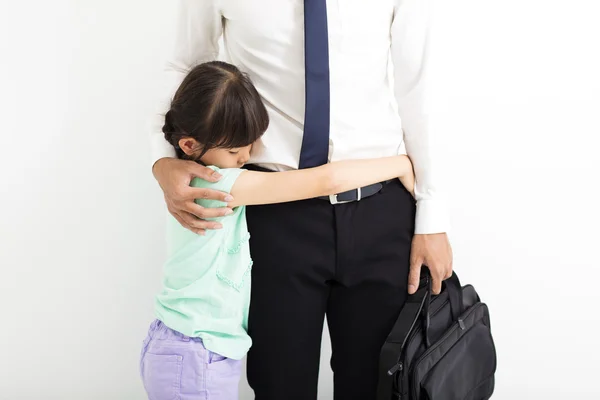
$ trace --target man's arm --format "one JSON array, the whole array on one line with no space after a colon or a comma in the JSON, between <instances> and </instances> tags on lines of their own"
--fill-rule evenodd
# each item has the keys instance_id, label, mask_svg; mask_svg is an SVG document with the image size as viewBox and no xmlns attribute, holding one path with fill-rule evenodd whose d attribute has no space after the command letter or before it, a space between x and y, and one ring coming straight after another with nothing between
<instances>
[{"instance_id":1,"label":"man's arm","mask_svg":"<svg viewBox=\"0 0 600 400\"><path fill-rule=\"evenodd\" d=\"M202 233L207 229L217 229L221 225L212 221L205 221L199 218L211 218L224 215L232 210L227 208L213 209L205 209L195 203L193 199L204 198L226 201L228 194L208 189L193 188L189 185L192 178L196 177L214 182L219 179L219 175L212 170L190 161L176 160L173 147L164 139L162 128L164 121L164 115L169 108L172 97L187 73L197 64L217 59L219 51L218 41L222 33L222 19L217 0L175 0L177 11L177 19L174 25L174 42L165 68L164 79L159 99L159 107L151 122L152 164L152 170L165 195L165 200L170 213L185 227L198 233Z\"/></svg>"},{"instance_id":2,"label":"man's arm","mask_svg":"<svg viewBox=\"0 0 600 400\"><path fill-rule=\"evenodd\" d=\"M185 77L194 66L200 63L217 59L219 52L218 40L222 34L222 24L221 15L217 7L217 1L211 0L176 0L171 2L177 7L176 21L173 27L174 38L165 67L159 101L160 105L152 122L151 134L152 146L152 164L162 158L168 157L175 158L174 148L165 140L162 131L162 127L164 123L164 115L169 108L171 100L175 92Z\"/></svg>"},{"instance_id":3,"label":"man's arm","mask_svg":"<svg viewBox=\"0 0 600 400\"><path fill-rule=\"evenodd\" d=\"M447 238L448 222L445 205L438 192L435 173L434 141L430 130L428 89L429 47L431 17L433 0L397 0L391 30L391 52L394 69L394 91L402 124L407 152L413 163L416 178L415 193L417 204L415 231L411 255L411 270L409 278L409 292L413 293L417 288L422 264L429 266L433 279L433 289L437 294L441 288L441 281L450 276L452 268L452 252Z\"/></svg>"}]
</instances>

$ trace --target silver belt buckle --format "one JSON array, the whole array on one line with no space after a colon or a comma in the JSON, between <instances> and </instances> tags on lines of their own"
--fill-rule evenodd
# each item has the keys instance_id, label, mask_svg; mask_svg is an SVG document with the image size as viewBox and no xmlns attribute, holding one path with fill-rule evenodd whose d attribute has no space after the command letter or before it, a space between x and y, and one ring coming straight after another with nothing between
<instances>
[{"instance_id":1,"label":"silver belt buckle","mask_svg":"<svg viewBox=\"0 0 600 400\"><path fill-rule=\"evenodd\" d=\"M339 195L335 194L331 194L333 195L329 195L329 198L330 202L332 205L349 203L350 202L354 201L355 200L345 201L338 201L337 196ZM357 197L356 201L360 201L361 199L361 188L358 188L357 191Z\"/></svg>"}]
</instances>

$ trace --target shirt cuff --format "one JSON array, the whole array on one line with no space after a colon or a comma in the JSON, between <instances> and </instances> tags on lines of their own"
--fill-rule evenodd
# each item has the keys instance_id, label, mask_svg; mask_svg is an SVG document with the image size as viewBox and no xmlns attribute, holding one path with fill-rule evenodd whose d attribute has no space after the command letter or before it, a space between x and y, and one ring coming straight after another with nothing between
<instances>
[{"instance_id":1,"label":"shirt cuff","mask_svg":"<svg viewBox=\"0 0 600 400\"><path fill-rule=\"evenodd\" d=\"M444 201L429 199L425 199L417 201L416 210L415 234L429 234L444 233L448 232L450 225L449 219Z\"/></svg>"}]
</instances>

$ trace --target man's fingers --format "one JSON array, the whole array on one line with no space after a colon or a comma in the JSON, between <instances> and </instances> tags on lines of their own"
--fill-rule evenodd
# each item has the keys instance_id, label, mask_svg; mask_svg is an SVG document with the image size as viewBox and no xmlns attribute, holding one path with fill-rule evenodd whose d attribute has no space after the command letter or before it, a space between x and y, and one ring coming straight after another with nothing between
<instances>
[{"instance_id":1,"label":"man's fingers","mask_svg":"<svg viewBox=\"0 0 600 400\"><path fill-rule=\"evenodd\" d=\"M219 181L222 177L222 175L212 169L194 162L195 163L189 164L189 170L192 175L201 179L211 182L215 182Z\"/></svg>"},{"instance_id":2,"label":"man's fingers","mask_svg":"<svg viewBox=\"0 0 600 400\"><path fill-rule=\"evenodd\" d=\"M207 221L196 217L191 213L184 210L177 209L177 210L173 207L169 207L170 212L183 227L194 232L198 234L204 234L207 229L221 229L222 225L215 221ZM202 210L204 210L202 207L197 205L194 202L193 204L197 206Z\"/></svg>"},{"instance_id":3,"label":"man's fingers","mask_svg":"<svg viewBox=\"0 0 600 400\"><path fill-rule=\"evenodd\" d=\"M221 217L226 215L230 215L233 211L228 207L208 208L203 207L193 202L187 202L183 210L184 211L196 217L196 219L203 220L210 218L214 218ZM209 221L204 221L208 223L220 225L220 224Z\"/></svg>"},{"instance_id":4,"label":"man's fingers","mask_svg":"<svg viewBox=\"0 0 600 400\"><path fill-rule=\"evenodd\" d=\"M213 182L218 181L223 177L212 169L191 161L168 158L164 158L155 163L153 171L165 194L165 200L169 211L182 226L200 235L209 229L218 229L223 226L215 221L205 221L211 219L228 215L233 212L229 207L215 208L204 208L195 203L194 199L207 199L220 201L226 203L234 201L229 194L214 190L190 187L189 185L191 177L197 177L206 181Z\"/></svg>"},{"instance_id":5,"label":"man's fingers","mask_svg":"<svg viewBox=\"0 0 600 400\"><path fill-rule=\"evenodd\" d=\"M453 270L453 266L452 261L447 268L446 273L446 275L443 280L448 279L452 276Z\"/></svg>"},{"instance_id":6,"label":"man's fingers","mask_svg":"<svg viewBox=\"0 0 600 400\"><path fill-rule=\"evenodd\" d=\"M415 259L411 260L411 266L416 258L421 258L421 262L427 265L431 276L432 294L440 294L443 281L452 275L452 252L446 233L439 234L423 235L418 234L414 236L412 244L412 255Z\"/></svg>"},{"instance_id":7,"label":"man's fingers","mask_svg":"<svg viewBox=\"0 0 600 400\"><path fill-rule=\"evenodd\" d=\"M204 188L196 188L190 187L189 192L186 197L190 199L206 199L220 201L226 203L233 201L233 197L228 193L212 189Z\"/></svg>"},{"instance_id":8,"label":"man's fingers","mask_svg":"<svg viewBox=\"0 0 600 400\"><path fill-rule=\"evenodd\" d=\"M408 294L414 294L417 290L419 285L421 268L422 266L422 259L417 259L412 262L411 263L408 282Z\"/></svg>"},{"instance_id":9,"label":"man's fingers","mask_svg":"<svg viewBox=\"0 0 600 400\"><path fill-rule=\"evenodd\" d=\"M172 215L184 228L188 229L192 229L191 228L186 222L179 214L175 212L171 212Z\"/></svg>"},{"instance_id":10,"label":"man's fingers","mask_svg":"<svg viewBox=\"0 0 600 400\"><path fill-rule=\"evenodd\" d=\"M191 226L191 230L213 230L222 228L222 224L218 222L214 221L210 221L203 219L197 218L194 214L187 212L182 212L180 213L185 220L187 225ZM204 211L208 211L210 209L203 209ZM207 218L206 216L202 218Z\"/></svg>"},{"instance_id":11,"label":"man's fingers","mask_svg":"<svg viewBox=\"0 0 600 400\"><path fill-rule=\"evenodd\" d=\"M185 218L186 222L191 228L191 230L195 231L200 230L214 230L222 228L222 224L215 221L209 221L202 219L197 218L193 215L184 211L182 214Z\"/></svg>"},{"instance_id":12,"label":"man's fingers","mask_svg":"<svg viewBox=\"0 0 600 400\"><path fill-rule=\"evenodd\" d=\"M199 229L195 228L187 223L186 218L182 217L181 214L177 213L172 213L173 217L185 228L197 234L201 235L205 235L205 230L203 229Z\"/></svg>"},{"instance_id":13,"label":"man's fingers","mask_svg":"<svg viewBox=\"0 0 600 400\"><path fill-rule=\"evenodd\" d=\"M432 293L436 295L441 292L442 283L446 278L448 267L438 262L429 266L431 276L432 280Z\"/></svg>"},{"instance_id":14,"label":"man's fingers","mask_svg":"<svg viewBox=\"0 0 600 400\"><path fill-rule=\"evenodd\" d=\"M442 281L440 278L433 276L432 277L432 294L436 295L440 294L441 291Z\"/></svg>"}]
</instances>

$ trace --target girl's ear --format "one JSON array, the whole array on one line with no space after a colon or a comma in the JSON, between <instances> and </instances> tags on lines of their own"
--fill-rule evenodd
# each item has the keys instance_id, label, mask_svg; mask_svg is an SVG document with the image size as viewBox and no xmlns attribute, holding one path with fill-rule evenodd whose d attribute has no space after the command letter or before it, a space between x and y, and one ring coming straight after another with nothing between
<instances>
[{"instance_id":1,"label":"girl's ear","mask_svg":"<svg viewBox=\"0 0 600 400\"><path fill-rule=\"evenodd\" d=\"M201 146L199 142L198 143L195 139L188 137L184 137L179 140L178 144L181 149L186 155L191 156L192 156L197 153L201 150Z\"/></svg>"}]
</instances>

